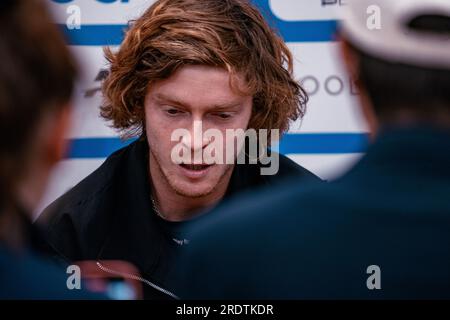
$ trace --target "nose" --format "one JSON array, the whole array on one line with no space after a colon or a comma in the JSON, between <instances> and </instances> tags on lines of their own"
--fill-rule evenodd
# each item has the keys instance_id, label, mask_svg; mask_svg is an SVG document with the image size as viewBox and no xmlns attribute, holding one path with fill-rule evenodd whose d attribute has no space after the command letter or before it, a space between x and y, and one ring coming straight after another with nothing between
<instances>
[{"instance_id":1,"label":"nose","mask_svg":"<svg viewBox=\"0 0 450 320\"><path fill-rule=\"evenodd\" d=\"M203 150L210 142L210 139L204 136L203 131L202 125L202 121L198 120L194 120L192 124L190 129L189 130L189 134L184 135L182 138L181 142L184 146L185 147L195 152Z\"/></svg>"}]
</instances>

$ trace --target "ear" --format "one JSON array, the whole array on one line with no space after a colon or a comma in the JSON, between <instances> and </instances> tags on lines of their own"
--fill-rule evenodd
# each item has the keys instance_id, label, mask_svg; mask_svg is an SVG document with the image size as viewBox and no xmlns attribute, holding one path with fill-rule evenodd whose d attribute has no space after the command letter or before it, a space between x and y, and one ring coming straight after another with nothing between
<instances>
[{"instance_id":1,"label":"ear","mask_svg":"<svg viewBox=\"0 0 450 320\"><path fill-rule=\"evenodd\" d=\"M359 86L358 80L359 76L359 59L357 55L356 55L351 47L345 40L342 40L338 43L340 43L340 50L343 62L345 67L347 71L351 77L356 83L358 87L358 89L362 89Z\"/></svg>"},{"instance_id":2,"label":"ear","mask_svg":"<svg viewBox=\"0 0 450 320\"><path fill-rule=\"evenodd\" d=\"M48 163L48 165L52 166L64 158L68 151L67 134L69 130L71 123L71 107L68 105L59 110L51 117L53 118L50 125L46 141L44 148L46 149L46 156Z\"/></svg>"}]
</instances>

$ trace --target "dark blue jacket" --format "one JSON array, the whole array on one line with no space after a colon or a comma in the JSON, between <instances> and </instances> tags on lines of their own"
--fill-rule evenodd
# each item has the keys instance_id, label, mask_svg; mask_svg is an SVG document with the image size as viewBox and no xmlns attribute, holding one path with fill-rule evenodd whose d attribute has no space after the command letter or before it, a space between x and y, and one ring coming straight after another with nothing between
<instances>
[{"instance_id":1,"label":"dark blue jacket","mask_svg":"<svg viewBox=\"0 0 450 320\"><path fill-rule=\"evenodd\" d=\"M190 246L181 260L178 282L180 297L185 298L226 298L345 299L450 298L450 132L424 128L384 130L369 149L367 155L347 174L333 183L303 187L293 183L281 188L236 201L222 212L197 226ZM371 289L375 283L380 289ZM379 267L379 272L372 269Z\"/></svg>"},{"instance_id":2,"label":"dark blue jacket","mask_svg":"<svg viewBox=\"0 0 450 320\"><path fill-rule=\"evenodd\" d=\"M23 248L19 248L13 249L6 244L6 242L0 241L0 300L62 300L73 299L77 300L94 299L107 299L103 295L86 291L82 282L80 289L69 289L67 283L68 278L72 274L66 274L65 269L51 261L48 255L50 252L40 229L32 225L27 216L22 210L18 210L18 216L23 234Z\"/></svg>"},{"instance_id":3,"label":"dark blue jacket","mask_svg":"<svg viewBox=\"0 0 450 320\"><path fill-rule=\"evenodd\" d=\"M85 291L75 289L69 290L66 283L69 275L63 270L47 260L28 250L17 252L13 251L0 243L0 300L8 299L9 300L40 300L95 299L103 298L99 295L90 294Z\"/></svg>"}]
</instances>

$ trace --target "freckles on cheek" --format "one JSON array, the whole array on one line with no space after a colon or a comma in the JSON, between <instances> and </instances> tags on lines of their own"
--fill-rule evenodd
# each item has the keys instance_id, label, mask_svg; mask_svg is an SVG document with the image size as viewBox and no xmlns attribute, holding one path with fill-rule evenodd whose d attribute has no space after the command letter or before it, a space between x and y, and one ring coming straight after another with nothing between
<instances>
[{"instance_id":1,"label":"freckles on cheek","mask_svg":"<svg viewBox=\"0 0 450 320\"><path fill-rule=\"evenodd\" d=\"M235 128L238 129L240 129L247 130L249 125L250 119L250 117L243 117L235 124Z\"/></svg>"},{"instance_id":2,"label":"freckles on cheek","mask_svg":"<svg viewBox=\"0 0 450 320\"><path fill-rule=\"evenodd\" d=\"M152 127L148 128L150 132L151 137L156 144L158 149L163 153L170 154L172 149L179 141L172 141L172 135L177 127L172 123L167 123L160 121L152 122Z\"/></svg>"},{"instance_id":3,"label":"freckles on cheek","mask_svg":"<svg viewBox=\"0 0 450 320\"><path fill-rule=\"evenodd\" d=\"M152 133L152 135L160 135L162 130L166 129L168 125L164 123L164 119L159 115L157 111L150 107L149 107L147 108L146 109L146 113L145 118L147 130L148 131Z\"/></svg>"}]
</instances>

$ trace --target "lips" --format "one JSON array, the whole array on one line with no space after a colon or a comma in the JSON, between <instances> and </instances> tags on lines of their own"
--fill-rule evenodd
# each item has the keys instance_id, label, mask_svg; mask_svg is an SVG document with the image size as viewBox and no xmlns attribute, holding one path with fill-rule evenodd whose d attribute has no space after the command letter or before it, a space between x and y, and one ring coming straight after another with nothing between
<instances>
[{"instance_id":1,"label":"lips","mask_svg":"<svg viewBox=\"0 0 450 320\"><path fill-rule=\"evenodd\" d=\"M205 169L211 166L211 165L193 164L181 164L182 167L188 170L196 171L200 171Z\"/></svg>"},{"instance_id":2,"label":"lips","mask_svg":"<svg viewBox=\"0 0 450 320\"><path fill-rule=\"evenodd\" d=\"M191 179L198 179L202 178L206 176L209 170L213 165L195 164L180 164L179 166L184 176Z\"/></svg>"}]
</instances>

